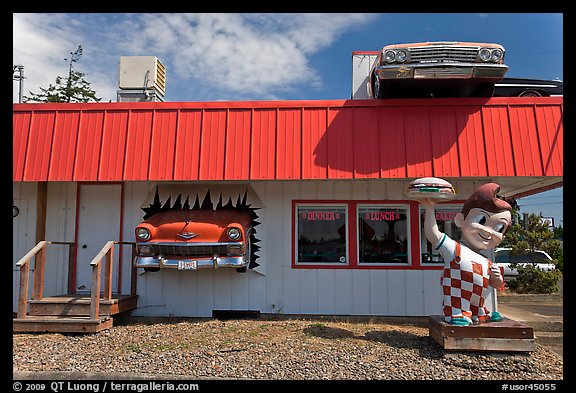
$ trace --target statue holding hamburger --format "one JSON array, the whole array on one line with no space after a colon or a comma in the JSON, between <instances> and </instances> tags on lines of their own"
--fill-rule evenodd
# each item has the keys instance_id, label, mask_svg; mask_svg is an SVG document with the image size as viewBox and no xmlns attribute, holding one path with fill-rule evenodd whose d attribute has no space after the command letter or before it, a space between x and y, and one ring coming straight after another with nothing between
<instances>
[{"instance_id":1,"label":"statue holding hamburger","mask_svg":"<svg viewBox=\"0 0 576 393\"><path fill-rule=\"evenodd\" d=\"M471 324L492 321L500 321L502 318L498 312L489 310L486 306L485 299L491 287L496 288L502 285L503 279L498 266L480 253L480 251L497 247L502 241L504 236L511 224L512 216L512 206L497 195L501 187L495 183L489 183L479 186L465 202L461 212L454 217L454 223L461 229L461 240L452 239L438 229L435 214L435 204L441 199L452 199L455 195L454 190L448 181L437 178L421 178L412 182L409 187L408 196L421 202L425 208L424 230L427 239L444 260L444 267L441 279L443 295L443 314L446 322L453 325L466 326Z\"/></svg>"}]
</instances>

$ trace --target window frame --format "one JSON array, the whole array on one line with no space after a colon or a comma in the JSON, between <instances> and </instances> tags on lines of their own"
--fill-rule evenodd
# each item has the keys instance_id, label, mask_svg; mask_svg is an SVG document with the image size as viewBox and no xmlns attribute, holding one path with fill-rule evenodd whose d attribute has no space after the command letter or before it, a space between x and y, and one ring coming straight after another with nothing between
<instances>
[{"instance_id":1,"label":"window frame","mask_svg":"<svg viewBox=\"0 0 576 393\"><path fill-rule=\"evenodd\" d=\"M292 215L293 223L293 234L292 251L293 255L292 262L292 267L305 268L348 268L350 264L350 257L351 253L350 246L350 227L349 208L348 204L339 201L327 202L318 201L316 202L301 202L293 203L293 211ZM298 261L298 229L298 207L335 207L344 208L345 212L345 216L346 234L345 238L346 256L346 263L336 261L332 262L302 262Z\"/></svg>"},{"instance_id":2,"label":"window frame","mask_svg":"<svg viewBox=\"0 0 576 393\"><path fill-rule=\"evenodd\" d=\"M417 270L438 269L442 266L422 266L419 258L415 260L414 255L420 255L419 235L420 236L418 216L419 202L412 200L325 200L293 199L291 213L291 269L338 269L371 270L385 269L390 270ZM297 262L298 250L297 206L313 206L337 205L346 207L347 221L347 263L303 262ZM408 254L408 263L359 263L359 239L357 214L359 205L364 206L398 206L407 208Z\"/></svg>"},{"instance_id":3,"label":"window frame","mask_svg":"<svg viewBox=\"0 0 576 393\"><path fill-rule=\"evenodd\" d=\"M376 267L385 267L389 266L400 267L398 266L406 267L411 266L412 256L411 250L412 234L410 223L410 205L406 203L399 204L401 203L394 204L390 203L356 203L356 245L357 251L356 258L357 264L359 268ZM360 225L359 227L360 214L359 210L363 208L378 208L401 209L405 209L406 213L407 248L406 263L380 262L362 262L360 252Z\"/></svg>"}]
</instances>

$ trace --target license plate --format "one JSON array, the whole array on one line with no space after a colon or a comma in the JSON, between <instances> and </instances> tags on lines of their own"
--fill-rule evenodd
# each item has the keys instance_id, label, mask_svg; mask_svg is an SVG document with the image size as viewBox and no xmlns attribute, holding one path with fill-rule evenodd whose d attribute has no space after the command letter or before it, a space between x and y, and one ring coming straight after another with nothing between
<instances>
[{"instance_id":1,"label":"license plate","mask_svg":"<svg viewBox=\"0 0 576 393\"><path fill-rule=\"evenodd\" d=\"M178 270L196 270L197 268L197 260L179 260L178 263Z\"/></svg>"}]
</instances>

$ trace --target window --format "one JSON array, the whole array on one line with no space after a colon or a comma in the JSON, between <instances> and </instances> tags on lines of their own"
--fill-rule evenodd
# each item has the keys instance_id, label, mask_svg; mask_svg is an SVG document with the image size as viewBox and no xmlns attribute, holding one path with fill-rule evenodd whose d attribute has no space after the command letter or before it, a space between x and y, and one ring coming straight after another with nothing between
<instances>
[{"instance_id":1,"label":"window","mask_svg":"<svg viewBox=\"0 0 576 393\"><path fill-rule=\"evenodd\" d=\"M347 238L348 236L347 219L347 207L344 205L318 205L314 206L308 205L297 205L296 233L297 243L297 263L327 263L348 264Z\"/></svg>"},{"instance_id":2,"label":"window","mask_svg":"<svg viewBox=\"0 0 576 393\"><path fill-rule=\"evenodd\" d=\"M435 205L436 221L440 231L455 240L459 240L461 235L460 228L455 225L454 218L462 210L462 206L443 206ZM420 219L421 233L421 243L422 257L421 262L424 264L443 264L444 262L439 253L434 250L432 245L426 238L424 228L424 210L421 209Z\"/></svg>"},{"instance_id":3,"label":"window","mask_svg":"<svg viewBox=\"0 0 576 393\"><path fill-rule=\"evenodd\" d=\"M416 202L392 201L322 201L302 200L293 202L293 251L292 268L361 269L402 269L418 266L418 261L413 261L413 256L419 254L411 237L416 235L410 231L418 227L417 221L418 207Z\"/></svg>"},{"instance_id":4,"label":"window","mask_svg":"<svg viewBox=\"0 0 576 393\"><path fill-rule=\"evenodd\" d=\"M358 207L358 242L359 258L358 262L361 264L382 263L391 263L408 264L408 243L409 233L407 223L407 208L402 207L382 206L371 205Z\"/></svg>"}]
</instances>

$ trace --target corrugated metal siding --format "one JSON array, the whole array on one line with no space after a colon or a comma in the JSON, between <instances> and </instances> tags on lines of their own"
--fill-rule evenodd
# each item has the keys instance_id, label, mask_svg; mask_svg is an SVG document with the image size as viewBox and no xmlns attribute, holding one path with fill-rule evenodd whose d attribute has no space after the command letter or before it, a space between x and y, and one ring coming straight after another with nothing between
<instances>
[{"instance_id":1,"label":"corrugated metal siding","mask_svg":"<svg viewBox=\"0 0 576 393\"><path fill-rule=\"evenodd\" d=\"M563 176L563 98L494 98L485 102L479 99L365 100L183 103L30 104L13 104L13 180L19 181L230 180L340 179L367 178L412 178L426 176L454 177L515 176Z\"/></svg>"}]
</instances>

